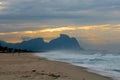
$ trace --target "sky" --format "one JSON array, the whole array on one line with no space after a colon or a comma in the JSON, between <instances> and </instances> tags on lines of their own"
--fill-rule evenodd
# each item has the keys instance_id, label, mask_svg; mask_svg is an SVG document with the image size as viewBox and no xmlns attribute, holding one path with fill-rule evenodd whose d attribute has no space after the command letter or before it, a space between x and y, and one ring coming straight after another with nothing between
<instances>
[{"instance_id":1,"label":"sky","mask_svg":"<svg viewBox=\"0 0 120 80\"><path fill-rule=\"evenodd\" d=\"M24 40L28 40L34 38L42 37L45 38L45 41L49 42L50 40L55 38L59 36L59 34L63 34L61 33L67 34L72 37L76 37L82 47L88 49L92 49L113 50L120 50L120 36L119 38L120 32L120 22L119 24L120 18L120 0L0 0L0 40L4 40L5 41L14 43L23 41Z\"/></svg>"}]
</instances>

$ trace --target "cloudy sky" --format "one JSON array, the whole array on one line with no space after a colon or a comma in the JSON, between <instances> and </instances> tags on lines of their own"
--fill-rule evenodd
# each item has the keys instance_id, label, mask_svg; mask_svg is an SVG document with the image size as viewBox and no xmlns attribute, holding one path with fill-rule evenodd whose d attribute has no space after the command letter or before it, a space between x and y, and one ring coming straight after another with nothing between
<instances>
[{"instance_id":1,"label":"cloudy sky","mask_svg":"<svg viewBox=\"0 0 120 80\"><path fill-rule=\"evenodd\" d=\"M26 39L28 39L40 37L44 37L46 42L47 41L48 41L59 36L59 34L64 33L69 35L72 37L76 37L80 43L84 48L91 49L113 49L120 50L120 36L119 38L120 32L120 5L120 0L0 0L0 40L4 40L8 42L20 42Z\"/></svg>"}]
</instances>

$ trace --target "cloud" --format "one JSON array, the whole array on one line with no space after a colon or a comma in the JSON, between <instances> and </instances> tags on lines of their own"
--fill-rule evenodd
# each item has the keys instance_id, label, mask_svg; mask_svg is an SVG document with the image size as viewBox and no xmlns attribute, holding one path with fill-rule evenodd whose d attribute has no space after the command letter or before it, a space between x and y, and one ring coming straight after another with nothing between
<instances>
[{"instance_id":1,"label":"cloud","mask_svg":"<svg viewBox=\"0 0 120 80\"><path fill-rule=\"evenodd\" d=\"M1 11L4 10L6 7L5 6L7 3L8 2L0 1L0 14L5 14Z\"/></svg>"},{"instance_id":2,"label":"cloud","mask_svg":"<svg viewBox=\"0 0 120 80\"><path fill-rule=\"evenodd\" d=\"M79 30L119 30L120 28L120 24L105 24L101 25L95 25L81 26L74 26L76 25L68 26L59 26L55 27L54 25L54 28L52 25L51 27L53 27L53 28L48 28L50 27L51 26L48 26L46 25L47 26L43 25L37 25L40 26L45 26L43 28L39 30L28 30L30 31L27 30L15 32L14 31L12 32L6 32L0 33L2 35L8 34L12 34L25 33L29 33L27 34L31 33L29 34L33 33L42 32L40 33L45 32L60 32L58 31L62 32L60 31L66 31ZM16 26L20 26L22 25L18 25ZM27 25L23 25L21 26L25 26ZM34 24L33 26L35 26ZM47 28L44 28L45 27Z\"/></svg>"},{"instance_id":3,"label":"cloud","mask_svg":"<svg viewBox=\"0 0 120 80\"><path fill-rule=\"evenodd\" d=\"M120 17L120 0L0 0L0 39L3 40L11 42L18 42L22 41L23 36L26 38L44 37L47 41L58 36L62 33L71 34L69 35L77 37L80 41L81 41L86 44L88 43L88 44L96 42L96 45L98 42L98 44L102 42L105 43L119 43L120 39L119 37L120 33L120 23L119 25Z\"/></svg>"},{"instance_id":4,"label":"cloud","mask_svg":"<svg viewBox=\"0 0 120 80\"><path fill-rule=\"evenodd\" d=\"M4 0L7 4L4 5L5 8L1 10L0 11L0 21L3 22L7 23L9 22L14 23L14 21L19 22L27 22L32 21L34 24L34 22L45 23L52 22L53 20L58 21L58 23L63 20L67 21L62 23L64 24L69 21L73 24L78 24L95 23L102 23L100 22L109 23L107 22L112 23L119 22L119 20L120 16L114 14L119 14L120 8L120 1L118 0L83 0ZM53 22L52 24L54 24Z\"/></svg>"},{"instance_id":5,"label":"cloud","mask_svg":"<svg viewBox=\"0 0 120 80\"><path fill-rule=\"evenodd\" d=\"M27 30L8 32L0 32L0 40L4 40L5 41L14 43L23 41L24 40L28 40L34 38L42 37L46 39L44 40L47 41L47 42L59 36L59 34L67 34L71 36L72 37L76 37L80 42L81 46L85 47L86 48L91 48L91 45L94 49L98 48L96 49L100 48L101 49L104 47L108 45L108 47L113 45L114 44L115 44L119 45L120 37L119 38L120 32L120 24L105 24L101 25L93 25L79 26L75 25L63 26L51 26L51 29L50 26L46 26L46 28L43 24L42 26L44 26L43 28L34 30ZM115 46L114 48L115 45L112 47L114 50Z\"/></svg>"},{"instance_id":6,"label":"cloud","mask_svg":"<svg viewBox=\"0 0 120 80\"><path fill-rule=\"evenodd\" d=\"M32 39L29 37L24 36L20 38L22 38L22 41L26 41Z\"/></svg>"},{"instance_id":7,"label":"cloud","mask_svg":"<svg viewBox=\"0 0 120 80\"><path fill-rule=\"evenodd\" d=\"M45 28L50 26L48 25L36 23L35 24L33 23L21 23L23 24L19 23L12 23L14 24L7 23L9 24L2 23L4 24L0 24L0 32L17 32L21 31L34 30Z\"/></svg>"},{"instance_id":8,"label":"cloud","mask_svg":"<svg viewBox=\"0 0 120 80\"><path fill-rule=\"evenodd\" d=\"M97 31L112 31L110 30L115 31L120 31L120 24L105 24L101 25L95 25L81 26L68 26L58 27L48 28L50 27L46 28L48 27L44 28L43 28L39 30L29 30L25 31L11 32L1 32L0 34L1 36L10 35L23 35L21 36L28 35L32 35L30 34L34 35L38 34L42 33L40 34L45 33L51 33L58 32L73 31L81 30L84 31L82 30L89 31L94 31L92 30Z\"/></svg>"}]
</instances>

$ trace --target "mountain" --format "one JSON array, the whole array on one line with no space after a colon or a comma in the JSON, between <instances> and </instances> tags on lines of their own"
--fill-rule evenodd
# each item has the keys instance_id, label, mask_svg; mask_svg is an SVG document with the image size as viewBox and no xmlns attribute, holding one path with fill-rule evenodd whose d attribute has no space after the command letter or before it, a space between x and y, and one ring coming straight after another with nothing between
<instances>
[{"instance_id":1,"label":"mountain","mask_svg":"<svg viewBox=\"0 0 120 80\"><path fill-rule=\"evenodd\" d=\"M52 40L48 43L44 42L44 39L42 38L37 38L26 41L20 42L22 43L17 43L13 44L11 43L7 43L3 41L0 41L0 44L3 46L9 47L10 48L23 49L34 51L43 51L58 50L78 50L82 49L79 44L77 40L74 38L70 38L68 35L62 34L61 33L60 37L57 38Z\"/></svg>"},{"instance_id":2,"label":"mountain","mask_svg":"<svg viewBox=\"0 0 120 80\"><path fill-rule=\"evenodd\" d=\"M72 50L76 50L81 49L79 44L77 40L75 38L71 38L67 35L63 34L61 34L59 38L54 39L50 41L48 45L49 45L50 50L59 50L60 49L65 50L63 49L67 50L72 49Z\"/></svg>"},{"instance_id":3,"label":"mountain","mask_svg":"<svg viewBox=\"0 0 120 80\"><path fill-rule=\"evenodd\" d=\"M1 45L4 46L11 48L22 49L24 49L34 51L45 51L45 47L47 43L44 42L43 38L34 38L36 39L32 39L28 41L24 41L20 43L17 43L13 44L15 43L11 44L13 43L8 43L1 41L0 42Z\"/></svg>"}]
</instances>

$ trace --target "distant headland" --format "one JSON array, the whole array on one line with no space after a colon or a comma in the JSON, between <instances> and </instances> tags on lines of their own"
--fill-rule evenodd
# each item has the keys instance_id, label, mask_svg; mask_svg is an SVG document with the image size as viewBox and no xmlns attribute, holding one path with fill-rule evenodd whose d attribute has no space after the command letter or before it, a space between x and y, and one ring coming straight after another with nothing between
<instances>
[{"instance_id":1,"label":"distant headland","mask_svg":"<svg viewBox=\"0 0 120 80\"><path fill-rule=\"evenodd\" d=\"M42 38L37 38L26 41L24 41L20 43L8 43L4 41L0 41L0 45L6 47L10 48L23 50L32 51L45 51L60 50L81 50L82 49L79 44L76 38L72 37L72 38L65 34L59 34L61 35L57 38L50 41L49 43L43 41L45 40Z\"/></svg>"}]
</instances>

